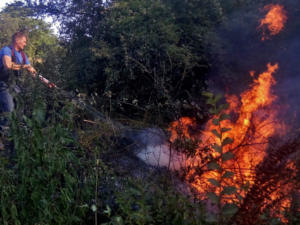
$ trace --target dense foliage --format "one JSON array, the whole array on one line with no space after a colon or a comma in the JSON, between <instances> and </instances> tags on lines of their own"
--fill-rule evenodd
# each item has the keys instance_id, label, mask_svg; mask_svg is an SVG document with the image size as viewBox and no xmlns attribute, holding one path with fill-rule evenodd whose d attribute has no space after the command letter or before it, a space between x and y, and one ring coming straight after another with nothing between
<instances>
[{"instance_id":1,"label":"dense foliage","mask_svg":"<svg viewBox=\"0 0 300 225\"><path fill-rule=\"evenodd\" d=\"M111 110L125 114L129 114L131 118L146 118L157 121L161 118L171 120L183 112L188 112L182 106L191 106L192 101L200 102L199 95L206 87L207 75L210 69L210 49L213 45L214 27L222 19L222 9L219 1L147 1L126 0L122 1L112 1L104 4L100 1L55 1L55 4L46 2L39 4L32 2L28 6L33 6L55 16L62 18L62 36L67 43L67 53L64 62L64 76L69 82L70 88L76 88L88 93L96 93L102 98L103 106Z\"/></svg>"}]
</instances>

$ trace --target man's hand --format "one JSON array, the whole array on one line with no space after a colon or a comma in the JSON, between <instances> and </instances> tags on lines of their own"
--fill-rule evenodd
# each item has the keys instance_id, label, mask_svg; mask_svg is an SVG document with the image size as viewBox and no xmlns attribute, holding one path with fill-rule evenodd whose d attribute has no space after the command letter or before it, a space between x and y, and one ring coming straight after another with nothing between
<instances>
[{"instance_id":1,"label":"man's hand","mask_svg":"<svg viewBox=\"0 0 300 225\"><path fill-rule=\"evenodd\" d=\"M35 76L36 78L37 71L30 65L24 65L24 68L28 70L34 78Z\"/></svg>"},{"instance_id":2,"label":"man's hand","mask_svg":"<svg viewBox=\"0 0 300 225\"><path fill-rule=\"evenodd\" d=\"M36 77L37 72L31 65L28 69L28 71L33 75L31 76Z\"/></svg>"}]
</instances>

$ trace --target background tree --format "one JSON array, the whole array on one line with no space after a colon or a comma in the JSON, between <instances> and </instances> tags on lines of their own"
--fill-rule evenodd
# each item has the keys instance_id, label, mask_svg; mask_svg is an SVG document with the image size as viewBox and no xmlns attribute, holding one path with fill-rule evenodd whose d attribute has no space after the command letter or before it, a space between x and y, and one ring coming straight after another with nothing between
<instances>
[{"instance_id":1,"label":"background tree","mask_svg":"<svg viewBox=\"0 0 300 225\"><path fill-rule=\"evenodd\" d=\"M106 90L112 92L112 98L115 98L117 104L123 106L125 111L130 110L127 106L135 103L142 107L145 111L149 110L156 117L161 112L165 113L168 118L174 118L174 109L177 113L181 110L179 105L183 105L183 101L193 97L200 96L201 88L205 88L204 81L209 68L208 61L208 34L212 29L208 25L208 19L204 20L199 19L210 13L200 9L204 6L200 4L188 5L190 3L182 4L183 12L177 10L176 2L171 3L166 1L143 1L129 0L116 2L114 6L108 10L105 23L105 33L99 46L98 55L101 55L102 49L108 49L109 55L105 55L107 64L105 72L106 78ZM193 18L194 14L188 11L195 7L198 11L199 17ZM186 33L192 30L195 30L189 35ZM211 8L213 13L216 8Z\"/></svg>"},{"instance_id":2,"label":"background tree","mask_svg":"<svg viewBox=\"0 0 300 225\"><path fill-rule=\"evenodd\" d=\"M209 69L211 38L214 32L214 24L219 22L222 16L222 11L219 1L160 1L156 0L150 1L140 1L132 0L110 1L104 5L102 1L91 0L87 1L26 1L27 5L39 13L49 13L61 18L62 28L62 37L67 48L67 53L64 63L64 75L71 89L76 88L87 93L97 93L101 98L101 105L114 111L128 114L132 117L150 115L151 120L157 118L173 119L177 113L185 111L182 105L188 105L192 101L198 101L201 90L205 88L205 83Z\"/></svg>"}]
</instances>

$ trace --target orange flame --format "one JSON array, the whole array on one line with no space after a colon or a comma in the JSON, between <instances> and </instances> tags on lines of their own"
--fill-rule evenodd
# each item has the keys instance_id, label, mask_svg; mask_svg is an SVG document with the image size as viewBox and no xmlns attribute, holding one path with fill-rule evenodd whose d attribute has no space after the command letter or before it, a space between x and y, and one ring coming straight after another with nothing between
<instances>
[{"instance_id":1,"label":"orange flame","mask_svg":"<svg viewBox=\"0 0 300 225\"><path fill-rule=\"evenodd\" d=\"M207 153L207 157L211 157L215 160L220 159L220 154L212 150L211 146L216 143L220 145L225 138L231 138L235 141L231 144L224 146L223 153L230 152L234 153L234 159L228 160L222 163L222 168L233 173L233 177L229 178L222 178L227 185L235 186L237 188L247 185L251 187L256 176L255 171L256 166L263 161L266 153L268 138L276 134L281 134L285 132L287 126L277 121L277 110L273 103L277 98L271 91L272 86L276 83L273 74L279 69L278 64L271 65L269 62L266 72L261 73L255 80L255 72L251 70L250 75L254 80L250 88L241 94L240 98L234 95L227 95L226 100L229 104L229 109L225 112L236 118L234 121L227 120L223 120L220 126L214 125L213 118L206 124L205 129L201 134L191 135L188 128L195 125L194 120L186 117L172 123L170 128L171 132L171 142L183 136L186 138L201 138L202 143L197 150L196 157L187 158L185 163L189 169L186 177L193 187L198 191L200 199L205 199L208 192L214 192L218 194L221 190L209 182L210 179L220 180L221 176L218 172L210 170L203 161L203 154L199 153L208 145L211 151ZM241 197L245 197L247 193L247 189L241 189L235 194L229 195L223 202L239 202L237 195ZM220 133L220 128L230 128L230 130L223 133L221 138L216 137L211 131L216 130ZM284 202L284 206L289 206L289 200ZM274 192L271 197L276 198L276 192ZM182 130L179 137L177 130ZM200 167L202 172L198 173Z\"/></svg>"},{"instance_id":2,"label":"orange flame","mask_svg":"<svg viewBox=\"0 0 300 225\"><path fill-rule=\"evenodd\" d=\"M222 126L230 128L232 129L224 134L224 138L229 137L233 139L234 143L226 148L225 147L225 152L236 148L235 155L236 159L235 162L229 161L223 166L231 168L237 177L237 168L243 168L241 176L240 178L235 177L236 181L241 180L248 180L251 184L251 180L254 175L251 171L255 168L256 165L262 161L265 155L264 150L266 147L267 138L273 135L278 128L279 130L279 124L274 124L276 116L276 112L272 112L270 109L266 108L272 104L276 98L271 92L271 86L275 84L275 81L272 75L278 68L278 64L273 65L267 64L268 70L259 75L259 77L255 80L250 89L241 94L241 98L240 102L236 96L227 96L227 101L230 107L227 113L233 113L238 114L238 119L234 122L227 120L223 122ZM212 135L210 131L215 128L211 120L207 125L204 139L209 139L216 144L220 141L216 137ZM256 133L252 133L254 129ZM246 145L245 148L241 146Z\"/></svg>"},{"instance_id":3,"label":"orange flame","mask_svg":"<svg viewBox=\"0 0 300 225\"><path fill-rule=\"evenodd\" d=\"M287 20L287 13L284 9L284 7L278 4L269 4L264 7L264 11L268 11L268 12L265 17L266 18L261 19L260 24L258 28L262 29L263 35L261 39L261 40L265 41L263 40L269 39L269 36L270 35L276 35L282 31L284 27ZM269 35L265 32L267 28L268 30Z\"/></svg>"}]
</instances>

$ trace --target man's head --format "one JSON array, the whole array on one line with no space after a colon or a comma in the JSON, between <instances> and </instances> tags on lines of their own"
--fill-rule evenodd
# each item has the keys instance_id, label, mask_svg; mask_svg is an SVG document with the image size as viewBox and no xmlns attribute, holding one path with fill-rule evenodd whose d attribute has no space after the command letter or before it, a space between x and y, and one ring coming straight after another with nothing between
<instances>
[{"instance_id":1,"label":"man's head","mask_svg":"<svg viewBox=\"0 0 300 225\"><path fill-rule=\"evenodd\" d=\"M17 51L22 50L23 50L26 45L27 41L27 37L25 33L18 31L20 32L16 32L12 37L12 43L14 47Z\"/></svg>"}]
</instances>

